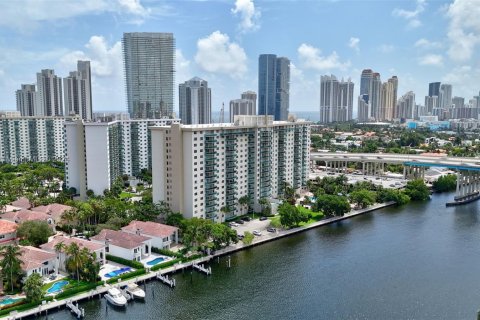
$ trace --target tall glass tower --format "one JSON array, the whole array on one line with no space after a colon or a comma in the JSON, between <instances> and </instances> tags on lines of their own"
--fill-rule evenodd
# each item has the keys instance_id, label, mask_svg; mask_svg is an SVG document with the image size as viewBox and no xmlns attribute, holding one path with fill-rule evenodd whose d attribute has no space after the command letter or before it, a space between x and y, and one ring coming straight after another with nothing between
<instances>
[{"instance_id":1,"label":"tall glass tower","mask_svg":"<svg viewBox=\"0 0 480 320\"><path fill-rule=\"evenodd\" d=\"M124 63L127 97L127 106L130 117L135 119L152 118L172 117L173 109L174 79L175 67L175 40L172 33L146 33L124 33L123 40L123 47Z\"/></svg>"},{"instance_id":2,"label":"tall glass tower","mask_svg":"<svg viewBox=\"0 0 480 320\"><path fill-rule=\"evenodd\" d=\"M273 115L275 120L287 120L289 109L289 96L290 74L290 62L288 58L278 57L273 54L263 54L259 56L258 93L258 115Z\"/></svg>"}]
</instances>

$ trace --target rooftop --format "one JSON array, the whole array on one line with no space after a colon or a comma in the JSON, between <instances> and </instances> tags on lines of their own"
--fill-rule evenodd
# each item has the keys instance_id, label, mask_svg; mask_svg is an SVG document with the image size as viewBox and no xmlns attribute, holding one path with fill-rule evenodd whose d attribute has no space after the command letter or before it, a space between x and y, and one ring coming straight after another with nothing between
<instances>
[{"instance_id":1,"label":"rooftop","mask_svg":"<svg viewBox=\"0 0 480 320\"><path fill-rule=\"evenodd\" d=\"M99 243L87 240L72 237L72 238L67 237L63 236L56 236L53 240L47 243L40 246L41 248L42 249L50 251L55 251L55 246L62 241L65 246L69 246L71 243L75 243L81 248L87 248L90 252L96 251L103 248L104 246L105 245Z\"/></svg>"},{"instance_id":2,"label":"rooftop","mask_svg":"<svg viewBox=\"0 0 480 320\"><path fill-rule=\"evenodd\" d=\"M54 253L43 250L30 246L20 247L21 258L20 259L22 262L22 268L24 271L42 267L44 262L51 260L56 258L56 254Z\"/></svg>"},{"instance_id":3,"label":"rooftop","mask_svg":"<svg viewBox=\"0 0 480 320\"><path fill-rule=\"evenodd\" d=\"M12 221L13 222L20 223L26 221L46 221L51 218L51 216L43 212L42 212L23 209L22 210L11 212L7 212L1 215L0 218L6 220Z\"/></svg>"},{"instance_id":4,"label":"rooftop","mask_svg":"<svg viewBox=\"0 0 480 320\"><path fill-rule=\"evenodd\" d=\"M0 218L0 234L5 234L15 232L17 228L17 224L13 222L5 220L1 220Z\"/></svg>"},{"instance_id":5,"label":"rooftop","mask_svg":"<svg viewBox=\"0 0 480 320\"><path fill-rule=\"evenodd\" d=\"M122 232L123 231L131 233L136 233L138 229L141 234L145 234L154 237L162 238L170 236L178 230L179 228L163 224L152 222L148 222L138 221L134 220L128 225L122 228Z\"/></svg>"},{"instance_id":6,"label":"rooftop","mask_svg":"<svg viewBox=\"0 0 480 320\"><path fill-rule=\"evenodd\" d=\"M115 246L129 249L133 249L143 245L145 241L151 240L151 238L135 234L128 233L123 231L119 231L104 229L97 235L91 238L92 240L104 242L107 240L111 244Z\"/></svg>"},{"instance_id":7,"label":"rooftop","mask_svg":"<svg viewBox=\"0 0 480 320\"><path fill-rule=\"evenodd\" d=\"M25 197L21 197L11 203L11 205L17 207L25 209L30 209L31 207L30 201Z\"/></svg>"},{"instance_id":8,"label":"rooftop","mask_svg":"<svg viewBox=\"0 0 480 320\"><path fill-rule=\"evenodd\" d=\"M64 205L62 204L55 203L44 206L40 206L33 208L32 209L32 210L46 213L50 215L56 220L60 219L62 215L65 211L71 210L73 208L70 206Z\"/></svg>"}]
</instances>

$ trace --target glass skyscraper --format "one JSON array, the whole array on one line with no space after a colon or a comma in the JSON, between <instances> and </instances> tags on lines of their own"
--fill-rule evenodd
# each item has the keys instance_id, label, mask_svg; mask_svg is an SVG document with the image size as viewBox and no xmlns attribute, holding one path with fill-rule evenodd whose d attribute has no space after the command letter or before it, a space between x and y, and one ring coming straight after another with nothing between
<instances>
[{"instance_id":1,"label":"glass skyscraper","mask_svg":"<svg viewBox=\"0 0 480 320\"><path fill-rule=\"evenodd\" d=\"M263 54L259 56L258 95L258 115L273 115L276 121L287 120L289 109L289 95L290 73L290 62L288 58L282 57L278 57L273 54Z\"/></svg>"},{"instance_id":2,"label":"glass skyscraper","mask_svg":"<svg viewBox=\"0 0 480 320\"><path fill-rule=\"evenodd\" d=\"M149 33L124 33L123 40L123 50L127 97L127 106L130 117L135 119L154 118L171 117L173 112L173 105L175 62L175 40L172 33Z\"/></svg>"}]
</instances>

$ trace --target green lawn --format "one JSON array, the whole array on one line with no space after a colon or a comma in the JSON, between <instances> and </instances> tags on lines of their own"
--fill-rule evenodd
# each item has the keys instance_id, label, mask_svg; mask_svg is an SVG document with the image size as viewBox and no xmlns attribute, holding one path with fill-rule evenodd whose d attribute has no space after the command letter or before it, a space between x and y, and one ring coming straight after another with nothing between
<instances>
[{"instance_id":1,"label":"green lawn","mask_svg":"<svg viewBox=\"0 0 480 320\"><path fill-rule=\"evenodd\" d=\"M42 291L46 292L54 283L62 281L69 281L68 285L64 286L62 290L68 289L79 286L84 285L89 283L87 282L74 280L70 278L65 278L57 280L56 280L52 282L45 284L42 287Z\"/></svg>"},{"instance_id":2,"label":"green lawn","mask_svg":"<svg viewBox=\"0 0 480 320\"><path fill-rule=\"evenodd\" d=\"M122 191L120 195L120 199L130 198L136 196L136 194L128 192Z\"/></svg>"},{"instance_id":3,"label":"green lawn","mask_svg":"<svg viewBox=\"0 0 480 320\"><path fill-rule=\"evenodd\" d=\"M300 206L298 207L297 207L300 211L305 212L311 215L311 217L309 221L300 223L299 226L306 226L319 221L323 219L324 217L323 213L319 212L314 212L301 206ZM275 216L269 218L270 222L271 220L271 225L274 227L281 227L280 218L279 214Z\"/></svg>"}]
</instances>

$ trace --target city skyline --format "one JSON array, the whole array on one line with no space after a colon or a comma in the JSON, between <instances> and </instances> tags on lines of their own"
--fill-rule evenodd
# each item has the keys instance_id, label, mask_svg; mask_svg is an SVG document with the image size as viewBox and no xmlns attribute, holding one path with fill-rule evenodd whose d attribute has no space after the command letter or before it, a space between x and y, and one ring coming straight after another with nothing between
<instances>
[{"instance_id":1,"label":"city skyline","mask_svg":"<svg viewBox=\"0 0 480 320\"><path fill-rule=\"evenodd\" d=\"M381 74L384 79L397 74L399 81L398 95L413 91L418 98L428 95L428 83L437 82L453 84L453 96L462 96L467 100L479 92L476 82L480 74L476 47L480 24L469 18L480 10L470 1L396 1L371 4L338 1L306 2L301 6L288 2L239 0L202 2L192 1L154 3L142 1L124 2L105 0L90 2L80 9L72 2L66 2L63 8L52 8L44 4L37 4L35 13L28 11L17 14L18 2L2 4L0 30L3 40L0 44L3 50L0 65L0 110L15 110L15 91L24 83L35 83L34 72L43 69L54 69L57 74L65 74L74 69L76 60L91 60L94 111L108 110L124 111L126 107L123 73L121 39L124 32L173 32L177 43L174 110L178 112L178 85L196 75L208 81L210 86L216 93L212 101L212 111L218 110L245 90L255 90L258 86L257 78L258 56L263 53L274 52L291 60L290 111L318 111L320 75L332 73L339 78L352 78L353 83L359 83L361 69L370 68ZM338 26L334 35L328 29L338 14L342 14L344 26ZM281 24L287 17L301 22L287 28ZM377 19L374 26L365 22L373 16ZM354 92L355 101L359 94L358 85ZM55 37L47 36L46 29L50 30Z\"/></svg>"}]
</instances>

